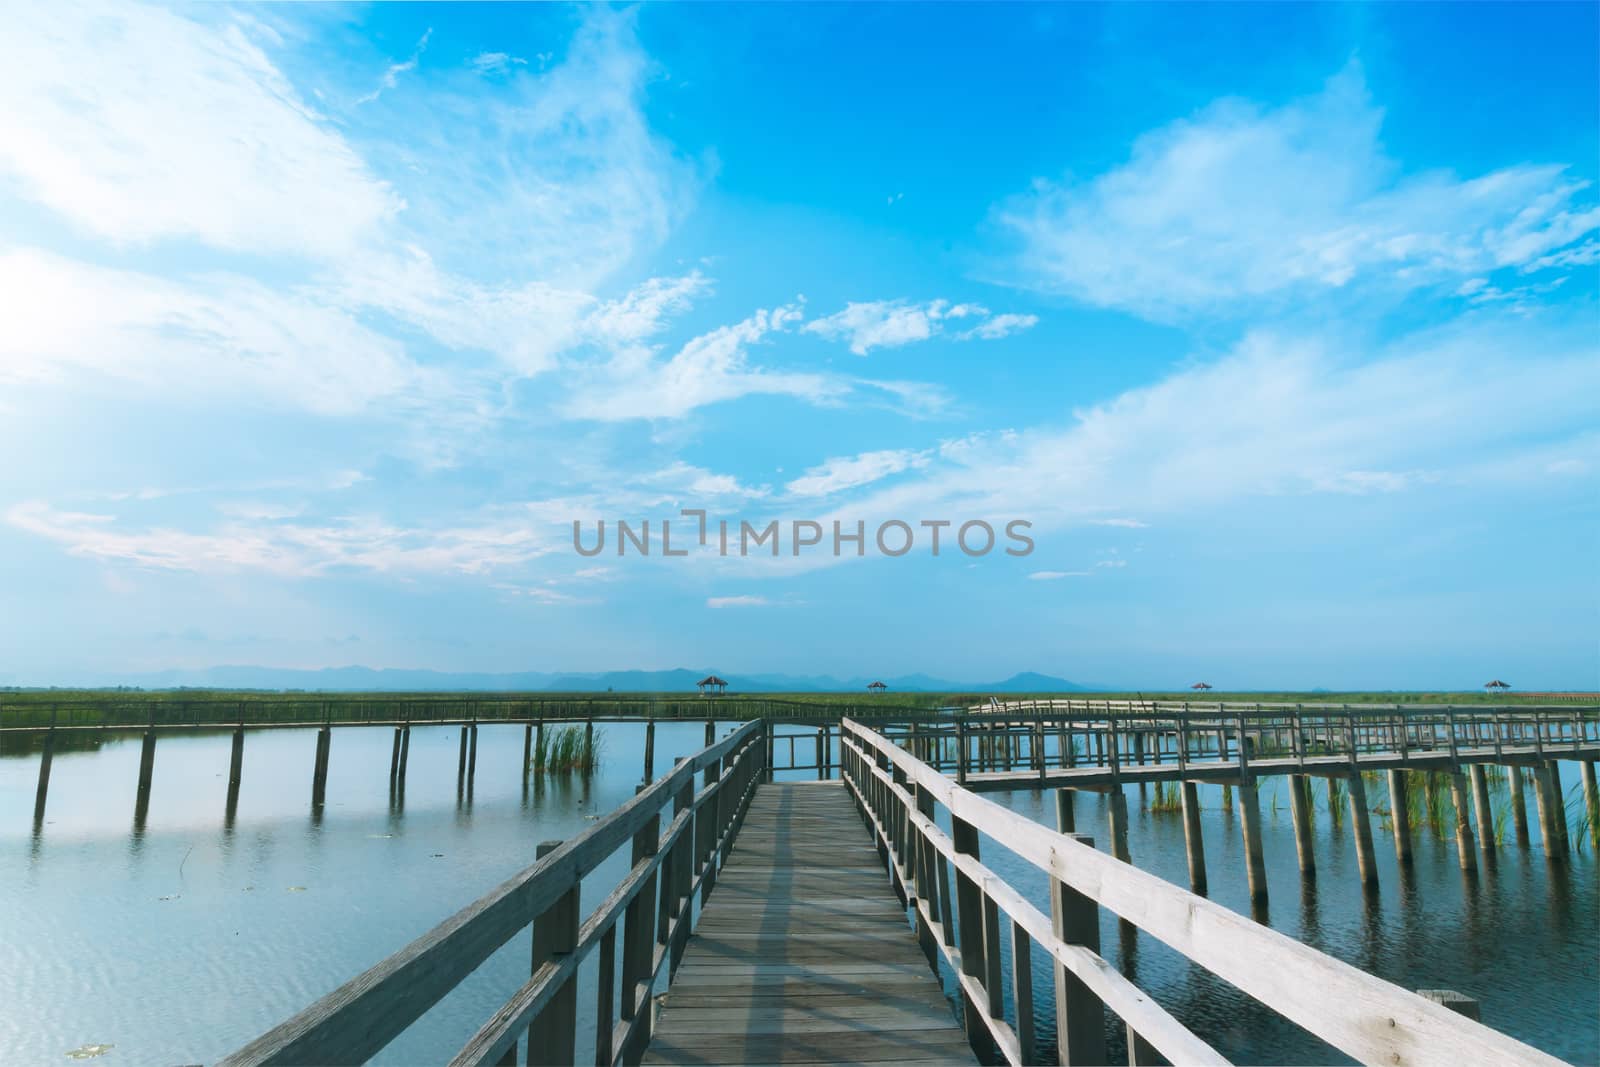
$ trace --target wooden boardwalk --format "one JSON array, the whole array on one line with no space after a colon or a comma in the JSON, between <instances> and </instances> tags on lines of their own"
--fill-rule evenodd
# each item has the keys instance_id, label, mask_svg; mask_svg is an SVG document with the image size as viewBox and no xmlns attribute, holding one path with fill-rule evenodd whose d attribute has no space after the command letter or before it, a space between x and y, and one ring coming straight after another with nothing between
<instances>
[{"instance_id":1,"label":"wooden boardwalk","mask_svg":"<svg viewBox=\"0 0 1600 1067\"><path fill-rule=\"evenodd\" d=\"M673 980L644 1064L842 1064L871 1062L973 1064L975 1060L964 1033L918 945L876 849L845 787L838 782L764 784L757 789L735 846Z\"/></svg>"}]
</instances>

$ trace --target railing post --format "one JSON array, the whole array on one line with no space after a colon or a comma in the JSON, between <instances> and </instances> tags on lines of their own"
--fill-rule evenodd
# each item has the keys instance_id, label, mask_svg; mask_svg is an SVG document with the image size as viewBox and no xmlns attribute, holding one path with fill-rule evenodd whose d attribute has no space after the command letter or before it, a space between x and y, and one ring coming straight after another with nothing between
<instances>
[{"instance_id":1,"label":"railing post","mask_svg":"<svg viewBox=\"0 0 1600 1067\"><path fill-rule=\"evenodd\" d=\"M642 1018L632 1031L632 1041L621 1051L624 1063L637 1063L650 1036L650 977L654 960L657 874L652 871L626 906L624 916L621 998L621 1018L626 1021ZM660 818L658 813L646 820L633 837L632 862L634 866L655 856L659 848ZM557 1062L571 1062L571 1055ZM641 784L636 790L636 795L645 789Z\"/></svg>"},{"instance_id":2,"label":"railing post","mask_svg":"<svg viewBox=\"0 0 1600 1067\"><path fill-rule=\"evenodd\" d=\"M914 833L916 844L917 894L927 914L919 907L916 917L917 939L931 969L938 975L938 945L929 918L944 923L948 921L940 918L942 910L948 910L949 901L940 899L947 896L937 861L937 850L931 841L919 829ZM913 787L916 809L919 814L931 821L935 816L933 795L923 786L918 784Z\"/></svg>"},{"instance_id":3,"label":"railing post","mask_svg":"<svg viewBox=\"0 0 1600 1067\"><path fill-rule=\"evenodd\" d=\"M529 1063L573 1064L576 1030L576 982L570 975L528 1028ZM533 923L531 973L536 974L544 966L576 950L580 922L579 909L580 884L576 883L543 914L535 918ZM559 847L561 841L547 841L537 845L536 856L542 858Z\"/></svg>"},{"instance_id":4,"label":"railing post","mask_svg":"<svg viewBox=\"0 0 1600 1067\"><path fill-rule=\"evenodd\" d=\"M958 917L958 934L962 973L983 983L988 970L985 960L984 917L984 895L981 888L967 875L958 868L955 874ZM977 1005L963 985L962 991L963 1013L966 1034L970 1045L981 1063L991 1063L996 1056L993 1038L979 1012L987 1013L987 1005ZM979 834L973 826L952 814L952 839L955 850L975 859L979 858Z\"/></svg>"},{"instance_id":5,"label":"railing post","mask_svg":"<svg viewBox=\"0 0 1600 1067\"><path fill-rule=\"evenodd\" d=\"M1053 966L1057 1020L1058 1063L1063 1066L1106 1063L1105 1014L1103 1003L1085 984L1057 961ZM1050 880L1052 926L1054 935L1065 943L1081 945L1098 955L1100 947L1098 904L1054 876ZM1071 835L1079 842L1091 848L1095 845L1092 836Z\"/></svg>"},{"instance_id":6,"label":"railing post","mask_svg":"<svg viewBox=\"0 0 1600 1067\"><path fill-rule=\"evenodd\" d=\"M675 974L685 949L690 931L692 910L691 892L694 857L693 844L697 817L691 813L688 822L672 847L670 859L671 876L664 897L670 897L671 904L667 915L671 926L664 932L668 938L670 957L669 977ZM687 776L674 797L674 817L693 809L694 783L692 774ZM686 761L680 757L674 765L680 766Z\"/></svg>"},{"instance_id":7,"label":"railing post","mask_svg":"<svg viewBox=\"0 0 1600 1067\"><path fill-rule=\"evenodd\" d=\"M705 768L703 774L703 787L716 789L697 814L695 830L697 864L697 872L702 875L700 894L701 906L706 905L716 879L716 847L722 816L723 790L720 785L722 760L713 760ZM714 734L714 725L708 722L707 735Z\"/></svg>"}]
</instances>

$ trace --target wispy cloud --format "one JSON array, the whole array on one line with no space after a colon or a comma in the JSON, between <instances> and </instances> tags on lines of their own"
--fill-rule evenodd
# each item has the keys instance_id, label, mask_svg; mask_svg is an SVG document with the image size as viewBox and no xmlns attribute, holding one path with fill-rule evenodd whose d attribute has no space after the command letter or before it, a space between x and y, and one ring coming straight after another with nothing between
<instances>
[{"instance_id":1,"label":"wispy cloud","mask_svg":"<svg viewBox=\"0 0 1600 1067\"><path fill-rule=\"evenodd\" d=\"M470 66L479 73L487 75L491 74L498 75L505 74L515 66L527 66L527 60L504 52L481 52L468 61Z\"/></svg>"},{"instance_id":2,"label":"wispy cloud","mask_svg":"<svg viewBox=\"0 0 1600 1067\"><path fill-rule=\"evenodd\" d=\"M752 595L740 595L738 596L710 597L706 601L706 607L714 609L769 606L771 602L764 597Z\"/></svg>"},{"instance_id":3,"label":"wispy cloud","mask_svg":"<svg viewBox=\"0 0 1600 1067\"><path fill-rule=\"evenodd\" d=\"M1030 573L1027 577L1030 581L1052 581L1075 577L1084 577L1090 575L1089 571L1064 571L1043 570Z\"/></svg>"},{"instance_id":4,"label":"wispy cloud","mask_svg":"<svg viewBox=\"0 0 1600 1067\"><path fill-rule=\"evenodd\" d=\"M882 450L858 454L852 457L836 457L806 471L802 476L791 481L785 487L790 494L797 496L822 496L872 483L894 474L917 467L926 466L929 460L929 453L912 450Z\"/></svg>"},{"instance_id":5,"label":"wispy cloud","mask_svg":"<svg viewBox=\"0 0 1600 1067\"><path fill-rule=\"evenodd\" d=\"M357 98L357 104L366 104L377 100L384 91L393 89L397 86L399 76L416 69L433 31L430 27L418 41L412 54L406 61L390 64L381 78L378 86L370 92Z\"/></svg>"},{"instance_id":6,"label":"wispy cloud","mask_svg":"<svg viewBox=\"0 0 1600 1067\"><path fill-rule=\"evenodd\" d=\"M878 301L848 304L843 310L808 323L803 330L832 339L846 339L853 354L865 356L874 348L889 348L927 340L943 331L948 323L970 320L976 324L956 334L958 340L998 339L1036 325L1037 316L1016 314L994 315L980 305L939 299L924 303L901 301Z\"/></svg>"},{"instance_id":7,"label":"wispy cloud","mask_svg":"<svg viewBox=\"0 0 1600 1067\"><path fill-rule=\"evenodd\" d=\"M1559 165L1517 165L1465 180L1440 171L1401 177L1399 165L1384 154L1380 137L1383 112L1369 97L1360 67L1353 62L1314 96L1271 109L1230 98L1140 137L1128 162L1087 181L1043 182L998 208L995 217L1021 242L1017 280L1026 285L1163 319L1299 291L1326 292L1365 282L1402 291L1504 268L1558 267L1582 262L1590 253L1557 251L1600 228L1600 209L1586 183Z\"/></svg>"}]
</instances>

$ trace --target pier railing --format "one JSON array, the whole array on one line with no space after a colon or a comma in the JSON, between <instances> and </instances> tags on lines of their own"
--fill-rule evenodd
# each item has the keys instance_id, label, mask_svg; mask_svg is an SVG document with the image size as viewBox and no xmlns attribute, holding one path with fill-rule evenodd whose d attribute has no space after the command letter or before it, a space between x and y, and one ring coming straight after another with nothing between
<instances>
[{"instance_id":1,"label":"pier railing","mask_svg":"<svg viewBox=\"0 0 1600 1067\"><path fill-rule=\"evenodd\" d=\"M1113 968L1099 953L1099 908L1105 908L1359 1062L1404 1065L1482 1063L1560 1064L1540 1051L1329 956L1094 848L1091 838L1055 832L962 786L869 726L848 719L842 723L842 772L875 836L897 892L914 911L918 938L932 967L942 955L958 977L967 1034L980 1059L1017 1065L1038 1062L1030 959L1036 949L1053 961L1057 1039L1062 1063L1105 1063L1105 1012L1109 1010L1127 1027L1132 1062L1219 1063L1227 1061ZM1048 875L1051 915L1045 915L980 861L981 834ZM1004 1018L1001 937L1010 938L1016 1025ZM949 812L951 834L937 824L937 807Z\"/></svg>"},{"instance_id":2,"label":"pier railing","mask_svg":"<svg viewBox=\"0 0 1600 1067\"><path fill-rule=\"evenodd\" d=\"M466 1042L451 1066L517 1063L517 1046L526 1034L531 1062L571 1064L575 1060L577 967L598 950L600 981L595 1026L596 1064L637 1064L648 1042L653 1014L651 994L664 969L675 970L691 930L695 899L706 901L765 767L764 723L752 722L688 758L575 839L540 845L538 861L389 957L270 1030L221 1062L228 1067L264 1064L348 1064L368 1061L522 930L532 929L531 978ZM632 866L620 883L580 920L582 880L616 851L630 843ZM614 997L620 967L620 1003ZM663 808L672 807L663 830Z\"/></svg>"}]
</instances>

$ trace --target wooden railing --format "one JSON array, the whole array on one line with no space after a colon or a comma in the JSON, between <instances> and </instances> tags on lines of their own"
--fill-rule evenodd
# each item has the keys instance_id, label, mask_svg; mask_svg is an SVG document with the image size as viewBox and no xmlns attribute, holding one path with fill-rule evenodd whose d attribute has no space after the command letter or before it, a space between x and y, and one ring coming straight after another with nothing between
<instances>
[{"instance_id":1,"label":"wooden railing","mask_svg":"<svg viewBox=\"0 0 1600 1067\"><path fill-rule=\"evenodd\" d=\"M1087 837L1057 833L958 784L870 727L847 718L843 724L842 772L873 832L897 892L914 910L918 938L932 967L942 955L957 976L968 1037L982 1062L1038 1063L1031 961L1035 948L1053 961L1059 1063L1106 1063L1105 1011L1125 1024L1133 1063L1223 1064L1223 1057L1117 971L1099 953L1099 908L1108 910L1360 1062L1399 1065L1489 1063L1560 1064L1554 1058L1099 851ZM1044 914L979 860L980 833L1049 876L1050 916ZM1010 937L1016 1026L1005 1020L1000 947L1003 934ZM948 810L953 832L946 834L936 821L936 805Z\"/></svg>"},{"instance_id":2,"label":"wooden railing","mask_svg":"<svg viewBox=\"0 0 1600 1067\"><path fill-rule=\"evenodd\" d=\"M1537 760L1575 758L1600 746L1600 709L1593 707L1534 708L1512 707L1484 708L1381 706L1178 704L1043 700L1022 702L1001 709L946 718L921 717L883 726L891 736L907 737L927 763L963 778L972 772L1100 766L1114 769L1131 763L1245 765L1257 759L1289 759L1303 765L1309 761L1390 754L1458 758L1464 751L1482 757L1507 753ZM1046 739L1057 740L1052 753Z\"/></svg>"},{"instance_id":3,"label":"wooden railing","mask_svg":"<svg viewBox=\"0 0 1600 1067\"><path fill-rule=\"evenodd\" d=\"M600 978L595 1027L596 1064L637 1064L649 1039L653 1007L649 996L664 968L675 970L690 932L695 898L707 899L765 766L764 723L751 722L689 758L575 839L541 845L537 862L386 959L278 1025L221 1062L228 1067L263 1064L348 1064L368 1061L519 932L533 926L532 974L528 981L477 1031L452 1061L453 1065L516 1063L518 1043L526 1033L533 1063L573 1063L576 1034L576 976L579 963L598 948ZM580 922L580 890L584 877L629 842L633 865L618 885ZM620 961L621 1004L612 996ZM670 822L662 829L663 808L671 803Z\"/></svg>"}]
</instances>

